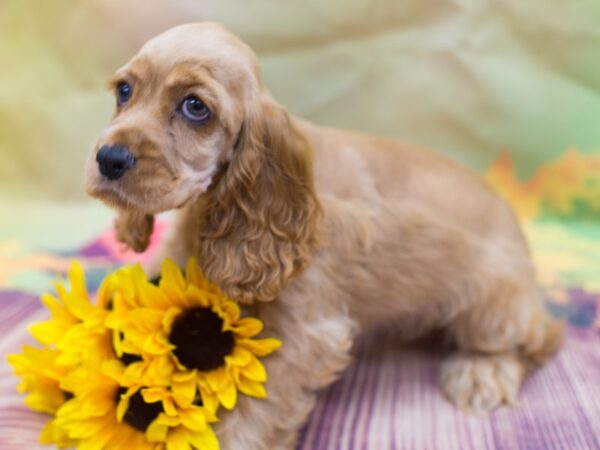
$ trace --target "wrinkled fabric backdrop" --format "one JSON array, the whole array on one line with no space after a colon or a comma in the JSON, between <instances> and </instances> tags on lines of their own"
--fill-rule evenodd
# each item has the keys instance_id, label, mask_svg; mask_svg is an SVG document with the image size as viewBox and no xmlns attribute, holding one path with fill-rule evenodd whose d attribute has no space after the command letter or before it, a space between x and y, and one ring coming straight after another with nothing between
<instances>
[{"instance_id":1,"label":"wrinkled fabric backdrop","mask_svg":"<svg viewBox=\"0 0 600 450\"><path fill-rule=\"evenodd\" d=\"M0 335L0 449L33 448L42 419L25 410L3 356L28 341L25 325L44 316L36 298L75 256L84 263L91 289L95 287L108 269L124 262L148 260L169 220L160 221L152 248L142 256L122 252L111 231L112 212L98 202L87 199L83 189L83 163L97 134L110 120L115 100L103 83L149 38L176 24L211 19L222 22L258 51L266 82L277 100L295 114L322 125L351 128L420 144L438 151L480 172L517 210L531 244L543 291L554 312L567 318L570 325L565 351L525 386L520 412L500 411L488 422L460 415L442 399L435 387L436 359L400 355L393 349L374 362L368 349L340 382L324 393L303 439L302 450L413 448L417 449L550 448L577 450L600 447L600 193L600 0L213 0L0 0Z\"/></svg>"},{"instance_id":2,"label":"wrinkled fabric backdrop","mask_svg":"<svg viewBox=\"0 0 600 450\"><path fill-rule=\"evenodd\" d=\"M277 99L291 111L318 124L346 127L410 141L433 148L477 169L485 169L503 150L510 150L521 177L530 175L538 165L573 145L586 154L600 147L600 2L594 0L561 2L509 0L488 1L460 0L348 0L326 1L218 0L120 1L98 0L5 0L0 3L0 184L2 193L33 198L83 200L82 168L85 155L98 132L110 119L114 102L111 93L104 90L104 83L114 70L127 61L147 39L173 25L198 20L220 20L254 48L261 58L266 82Z\"/></svg>"}]
</instances>

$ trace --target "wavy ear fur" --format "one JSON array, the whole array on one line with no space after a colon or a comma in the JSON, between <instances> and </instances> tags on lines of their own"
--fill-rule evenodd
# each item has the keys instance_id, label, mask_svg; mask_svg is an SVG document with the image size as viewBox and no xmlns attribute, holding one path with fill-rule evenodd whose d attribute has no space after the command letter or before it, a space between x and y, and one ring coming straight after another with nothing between
<instances>
[{"instance_id":1,"label":"wavy ear fur","mask_svg":"<svg viewBox=\"0 0 600 450\"><path fill-rule=\"evenodd\" d=\"M153 231L154 221L154 216L148 215L142 212L125 210L119 210L115 225L116 237L119 242L123 243L129 248L139 253L144 252L147 248Z\"/></svg>"},{"instance_id":2,"label":"wavy ear fur","mask_svg":"<svg viewBox=\"0 0 600 450\"><path fill-rule=\"evenodd\" d=\"M268 98L247 111L242 131L230 163L203 201L199 245L200 264L208 278L220 285L228 295L239 302L270 301L275 299L288 280L308 265L311 249L316 243L316 224L320 210L314 187L311 150L308 140L292 125L288 112Z\"/></svg>"}]
</instances>

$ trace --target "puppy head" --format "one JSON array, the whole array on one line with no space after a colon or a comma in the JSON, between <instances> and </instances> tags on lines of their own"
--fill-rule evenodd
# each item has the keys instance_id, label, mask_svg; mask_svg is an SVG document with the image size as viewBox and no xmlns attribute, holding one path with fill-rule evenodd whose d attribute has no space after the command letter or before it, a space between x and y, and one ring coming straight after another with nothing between
<instances>
[{"instance_id":1,"label":"puppy head","mask_svg":"<svg viewBox=\"0 0 600 450\"><path fill-rule=\"evenodd\" d=\"M314 188L312 169L312 149L308 140L285 110L273 101L262 85L256 56L248 47L219 25L202 23L176 27L149 41L135 57L113 77L111 85L117 96L117 110L112 124L102 133L89 158L86 170L88 192L121 210L116 230L119 239L138 251L145 250L152 227L152 214L177 208L201 196L194 230L198 256L206 276L221 286L232 298L245 302L274 300L288 281L307 266L312 249L317 244L316 227L320 207Z\"/></svg>"},{"instance_id":2,"label":"puppy head","mask_svg":"<svg viewBox=\"0 0 600 450\"><path fill-rule=\"evenodd\" d=\"M90 195L101 199L110 205L125 210L134 210L149 215L179 207L206 192L219 168L229 162L240 135L247 110L255 101L261 90L260 75L256 56L246 45L218 24L208 23L181 25L169 30L146 43L137 55L113 76L110 85L116 96L116 110L112 123L99 137L89 157L86 167L86 189Z\"/></svg>"}]
</instances>

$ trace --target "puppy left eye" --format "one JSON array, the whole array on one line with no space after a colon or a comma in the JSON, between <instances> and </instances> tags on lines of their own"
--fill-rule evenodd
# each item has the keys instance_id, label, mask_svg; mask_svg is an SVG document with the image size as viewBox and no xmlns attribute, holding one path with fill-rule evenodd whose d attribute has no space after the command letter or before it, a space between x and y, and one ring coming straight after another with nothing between
<instances>
[{"instance_id":1,"label":"puppy left eye","mask_svg":"<svg viewBox=\"0 0 600 450\"><path fill-rule=\"evenodd\" d=\"M183 101L181 105L181 112L185 119L196 124L205 123L209 119L211 115L210 111L204 102L195 96L187 96Z\"/></svg>"},{"instance_id":2,"label":"puppy left eye","mask_svg":"<svg viewBox=\"0 0 600 450\"><path fill-rule=\"evenodd\" d=\"M130 98L132 93L132 89L130 84L126 82L121 82L117 85L116 92L117 102L118 106L123 106Z\"/></svg>"}]
</instances>

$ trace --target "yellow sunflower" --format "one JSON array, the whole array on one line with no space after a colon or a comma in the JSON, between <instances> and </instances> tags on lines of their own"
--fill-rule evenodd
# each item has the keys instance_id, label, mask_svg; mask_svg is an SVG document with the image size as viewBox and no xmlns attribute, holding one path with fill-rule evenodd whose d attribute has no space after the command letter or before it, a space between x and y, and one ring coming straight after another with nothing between
<instances>
[{"instance_id":1,"label":"yellow sunflower","mask_svg":"<svg viewBox=\"0 0 600 450\"><path fill-rule=\"evenodd\" d=\"M55 283L58 298L48 294L42 295L42 301L49 310L51 315L50 319L30 327L30 332L40 343L61 350L56 362L57 365L73 367L80 363L84 358L99 361L112 357L113 352L111 342L110 330L106 329L104 322L108 312L106 307L114 288L114 280L112 276L107 276L99 288L96 304L93 304L86 290L84 270L79 263L73 262L68 274L71 289L69 292L62 283Z\"/></svg>"},{"instance_id":2,"label":"yellow sunflower","mask_svg":"<svg viewBox=\"0 0 600 450\"><path fill-rule=\"evenodd\" d=\"M277 339L256 339L264 327L258 319L242 317L239 306L226 298L220 290L204 278L194 260L189 261L185 274L171 260L164 263L160 284L150 283L139 265L125 267L107 276L100 285L95 305L86 291L84 272L80 264L74 263L68 273L70 290L60 283L56 284L57 296L45 295L41 299L51 312L51 319L31 327L31 333L45 348L24 347L22 354L8 357L22 381L18 389L29 394L25 403L32 409L55 415L42 432L40 441L61 446L76 446L81 450L218 450L219 445L211 424L217 421L216 413L220 405L230 410L236 404L238 392L260 398L265 397L266 370L258 358L269 355L282 344Z\"/></svg>"},{"instance_id":3,"label":"yellow sunflower","mask_svg":"<svg viewBox=\"0 0 600 450\"><path fill-rule=\"evenodd\" d=\"M205 450L218 450L219 446L215 435L210 425L216 418L212 412L203 407L195 383L183 380L168 387L147 387L137 386L129 388L123 386L120 380L125 371L124 364L116 359L104 363L100 369L96 366L83 365L69 373L61 384L62 389L73 391L74 397L58 409L56 422L62 429L66 430L71 438L77 441L79 449L142 450L150 449L187 450L194 448Z\"/></svg>"},{"instance_id":4,"label":"yellow sunflower","mask_svg":"<svg viewBox=\"0 0 600 450\"><path fill-rule=\"evenodd\" d=\"M169 385L169 377L183 376L187 373L193 374L207 403L211 403L214 399L228 409L233 409L237 400L237 391L250 396L261 398L267 397L264 385L267 378L266 370L257 357L264 357L276 350L282 344L276 339L254 339L264 328L258 319L241 316L239 305L229 300L214 284L207 281L200 272L196 261L192 259L188 264L184 275L172 260L164 261L160 282L157 286L147 281L143 282L139 269L129 272L131 278L127 292L114 296L115 310L110 313L106 323L114 330L115 346L118 354L136 355L140 360L137 369L141 373L150 361L161 361L164 367L172 366L164 372L165 379L157 384Z\"/></svg>"},{"instance_id":5,"label":"yellow sunflower","mask_svg":"<svg viewBox=\"0 0 600 450\"><path fill-rule=\"evenodd\" d=\"M56 365L56 360L59 355L59 351L46 348L40 349L29 346L24 346L21 354L13 354L8 356L8 361L13 367L17 376L21 378L18 388L19 392L28 393L25 402L28 407L35 411L53 415L68 399L72 395L60 389L59 380L66 374L65 369ZM56 425L55 420L51 419L46 424L40 435L40 442L44 444L54 443L61 447L67 447L73 445L73 443L63 429Z\"/></svg>"}]
</instances>

